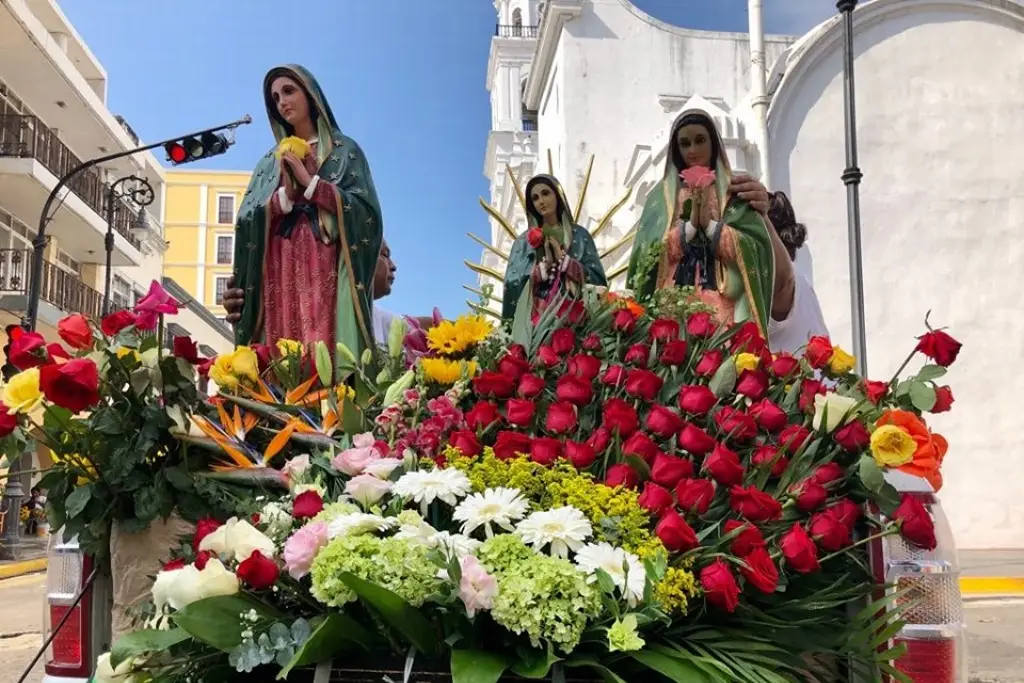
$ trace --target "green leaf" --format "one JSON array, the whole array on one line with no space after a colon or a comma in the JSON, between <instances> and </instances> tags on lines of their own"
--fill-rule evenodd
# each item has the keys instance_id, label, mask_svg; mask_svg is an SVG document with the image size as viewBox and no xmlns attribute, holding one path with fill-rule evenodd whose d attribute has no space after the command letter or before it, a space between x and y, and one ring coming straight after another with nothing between
<instances>
[{"instance_id":1,"label":"green leaf","mask_svg":"<svg viewBox=\"0 0 1024 683\"><path fill-rule=\"evenodd\" d=\"M328 387L332 385L333 369L331 358L331 354L326 344L322 341L318 341L315 346L315 362L316 368L321 385Z\"/></svg>"},{"instance_id":2,"label":"green leaf","mask_svg":"<svg viewBox=\"0 0 1024 683\"><path fill-rule=\"evenodd\" d=\"M876 501L883 513L890 516L894 513L901 501L901 495L897 489L887 481L884 481L880 490L876 492L877 496Z\"/></svg>"},{"instance_id":3,"label":"green leaf","mask_svg":"<svg viewBox=\"0 0 1024 683\"><path fill-rule=\"evenodd\" d=\"M947 374L947 369L937 365L924 365L918 372L915 377L917 381L922 382L933 381L941 378Z\"/></svg>"},{"instance_id":4,"label":"green leaf","mask_svg":"<svg viewBox=\"0 0 1024 683\"><path fill-rule=\"evenodd\" d=\"M51 404L46 407L43 424L46 429L52 431L65 431L73 416L71 412L64 408Z\"/></svg>"},{"instance_id":5,"label":"green leaf","mask_svg":"<svg viewBox=\"0 0 1024 683\"><path fill-rule=\"evenodd\" d=\"M181 627L168 630L161 630L147 629L129 633L119 638L111 649L111 665L114 669L123 662L137 655L164 651L179 643L188 640L191 636Z\"/></svg>"},{"instance_id":6,"label":"green leaf","mask_svg":"<svg viewBox=\"0 0 1024 683\"><path fill-rule=\"evenodd\" d=\"M930 385L920 381L915 381L911 383L909 392L911 401L915 408L924 412L930 411L934 407L936 400L936 390Z\"/></svg>"},{"instance_id":7,"label":"green leaf","mask_svg":"<svg viewBox=\"0 0 1024 683\"><path fill-rule=\"evenodd\" d=\"M187 492L193 490L193 478L179 466L175 467L165 468L164 473L168 481L173 487L179 491Z\"/></svg>"},{"instance_id":8,"label":"green leaf","mask_svg":"<svg viewBox=\"0 0 1024 683\"><path fill-rule=\"evenodd\" d=\"M340 613L331 613L321 622L288 663L277 676L278 680L284 680L294 668L314 665L326 661L350 645L355 644L368 650L372 641L372 636L357 622L350 617Z\"/></svg>"},{"instance_id":9,"label":"green leaf","mask_svg":"<svg viewBox=\"0 0 1024 683\"><path fill-rule=\"evenodd\" d=\"M880 492L885 484L884 474L871 455L865 455L861 457L858 467L859 476L865 487L870 491L874 493Z\"/></svg>"},{"instance_id":10,"label":"green leaf","mask_svg":"<svg viewBox=\"0 0 1024 683\"><path fill-rule=\"evenodd\" d=\"M731 393L735 386L737 379L737 372L734 360L730 357L723 362L714 375L709 383L709 387L716 397L721 398L726 396Z\"/></svg>"},{"instance_id":11,"label":"green leaf","mask_svg":"<svg viewBox=\"0 0 1024 683\"><path fill-rule=\"evenodd\" d=\"M364 603L371 607L393 628L404 636L421 652L429 655L435 651L437 643L436 635L432 624L425 616L393 592L359 578L348 572L342 572L339 577Z\"/></svg>"},{"instance_id":12,"label":"green leaf","mask_svg":"<svg viewBox=\"0 0 1024 683\"><path fill-rule=\"evenodd\" d=\"M555 655L550 646L545 650L531 649L520 653L520 661L511 668L514 673L525 678L536 679L543 679L547 677L552 666L557 662L561 661L561 658Z\"/></svg>"},{"instance_id":13,"label":"green leaf","mask_svg":"<svg viewBox=\"0 0 1024 683\"><path fill-rule=\"evenodd\" d=\"M92 491L92 484L85 484L85 485L75 488L67 498L65 502L65 510L68 518L73 518L79 516L85 509L91 499Z\"/></svg>"},{"instance_id":14,"label":"green leaf","mask_svg":"<svg viewBox=\"0 0 1024 683\"><path fill-rule=\"evenodd\" d=\"M406 389L410 388L415 380L415 371L409 370L387 388L383 399L382 406L387 407L397 403L399 399L403 394Z\"/></svg>"},{"instance_id":15,"label":"green leaf","mask_svg":"<svg viewBox=\"0 0 1024 683\"><path fill-rule=\"evenodd\" d=\"M630 454L632 455L626 455L624 459L637 473L641 479L646 480L651 477L651 470L649 465L639 456Z\"/></svg>"},{"instance_id":16,"label":"green leaf","mask_svg":"<svg viewBox=\"0 0 1024 683\"><path fill-rule=\"evenodd\" d=\"M532 341L534 329L531 319L532 303L532 286L528 283L523 289L516 306L511 332L512 342L520 344L529 351L532 347Z\"/></svg>"},{"instance_id":17,"label":"green leaf","mask_svg":"<svg viewBox=\"0 0 1024 683\"><path fill-rule=\"evenodd\" d=\"M186 631L194 638L228 654L242 642L241 631L250 626L239 621L239 614L254 610L263 621L276 621L280 615L252 597L240 593L232 595L210 597L192 603L172 615L177 625Z\"/></svg>"},{"instance_id":18,"label":"green leaf","mask_svg":"<svg viewBox=\"0 0 1024 683\"><path fill-rule=\"evenodd\" d=\"M635 661L659 673L677 683L707 683L712 680L703 670L694 663L649 650L640 650L629 654Z\"/></svg>"},{"instance_id":19,"label":"green leaf","mask_svg":"<svg viewBox=\"0 0 1024 683\"><path fill-rule=\"evenodd\" d=\"M476 650L460 650L452 649L450 660L452 683L497 683L506 669L508 664L504 657L492 652Z\"/></svg>"},{"instance_id":20,"label":"green leaf","mask_svg":"<svg viewBox=\"0 0 1024 683\"><path fill-rule=\"evenodd\" d=\"M351 437L364 431L364 417L362 412L358 406L346 396L341 403L341 414L343 431Z\"/></svg>"},{"instance_id":21,"label":"green leaf","mask_svg":"<svg viewBox=\"0 0 1024 683\"><path fill-rule=\"evenodd\" d=\"M596 661L590 660L574 660L565 662L565 668L589 668L599 674L605 683L625 683L627 682L614 672Z\"/></svg>"}]
</instances>

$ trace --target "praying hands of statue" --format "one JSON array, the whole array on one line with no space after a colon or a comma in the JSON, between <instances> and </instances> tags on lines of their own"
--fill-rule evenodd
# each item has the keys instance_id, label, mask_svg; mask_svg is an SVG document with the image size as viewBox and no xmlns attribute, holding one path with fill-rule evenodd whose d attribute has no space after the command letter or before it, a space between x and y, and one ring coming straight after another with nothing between
<instances>
[{"instance_id":1,"label":"praying hands of statue","mask_svg":"<svg viewBox=\"0 0 1024 683\"><path fill-rule=\"evenodd\" d=\"M737 174L732 177L729 188L729 193L748 202L753 209L762 215L768 212L770 205L770 197L768 191L762 183L747 174Z\"/></svg>"},{"instance_id":2,"label":"praying hands of statue","mask_svg":"<svg viewBox=\"0 0 1024 683\"><path fill-rule=\"evenodd\" d=\"M225 290L221 302L227 314L226 319L228 323L233 324L237 323L241 318L241 314L244 303L244 290L235 287L235 277L233 274L229 279Z\"/></svg>"},{"instance_id":3,"label":"praying hands of statue","mask_svg":"<svg viewBox=\"0 0 1024 683\"><path fill-rule=\"evenodd\" d=\"M297 199L301 192L304 191L312 180L312 176L303 162L291 152L287 152L282 155L282 160L287 171L286 176L287 187L286 191L291 199Z\"/></svg>"}]
</instances>

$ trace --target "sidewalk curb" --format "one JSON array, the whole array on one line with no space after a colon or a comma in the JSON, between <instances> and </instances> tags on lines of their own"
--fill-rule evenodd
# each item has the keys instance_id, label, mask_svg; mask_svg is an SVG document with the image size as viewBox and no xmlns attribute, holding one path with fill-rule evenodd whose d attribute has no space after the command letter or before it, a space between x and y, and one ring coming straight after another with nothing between
<instances>
[{"instance_id":1,"label":"sidewalk curb","mask_svg":"<svg viewBox=\"0 0 1024 683\"><path fill-rule=\"evenodd\" d=\"M1024 577L961 577L959 582L962 595L966 597L975 596L1005 596L1024 595Z\"/></svg>"},{"instance_id":2,"label":"sidewalk curb","mask_svg":"<svg viewBox=\"0 0 1024 683\"><path fill-rule=\"evenodd\" d=\"M37 559L12 562L8 564L0 565L0 580L11 578L45 570L47 567L47 558L39 558Z\"/></svg>"}]
</instances>

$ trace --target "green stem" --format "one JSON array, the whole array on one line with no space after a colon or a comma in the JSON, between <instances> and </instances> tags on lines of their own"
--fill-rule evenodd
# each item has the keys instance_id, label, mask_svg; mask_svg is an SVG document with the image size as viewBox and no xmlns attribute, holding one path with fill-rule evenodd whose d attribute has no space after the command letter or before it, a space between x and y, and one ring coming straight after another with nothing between
<instances>
[{"instance_id":1,"label":"green stem","mask_svg":"<svg viewBox=\"0 0 1024 683\"><path fill-rule=\"evenodd\" d=\"M906 358L899 367L896 371L893 376L889 381L889 384L892 385L898 380L900 375L917 353L916 347Z\"/></svg>"}]
</instances>

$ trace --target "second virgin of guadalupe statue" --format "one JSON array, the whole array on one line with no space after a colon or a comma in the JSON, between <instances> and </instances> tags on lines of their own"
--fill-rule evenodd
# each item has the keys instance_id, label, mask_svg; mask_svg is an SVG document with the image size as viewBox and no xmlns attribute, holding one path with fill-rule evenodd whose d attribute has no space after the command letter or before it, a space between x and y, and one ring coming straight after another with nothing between
<instances>
[{"instance_id":1,"label":"second virgin of guadalupe statue","mask_svg":"<svg viewBox=\"0 0 1024 683\"><path fill-rule=\"evenodd\" d=\"M745 201L729 193L732 173L722 140L711 117L701 110L686 110L672 124L664 177L649 193L639 222L630 260L627 283L641 299L665 287L694 286L701 299L714 307L719 323L754 321L766 340L773 307L773 300L779 286L776 273L777 239L770 225ZM782 268L783 286L790 286L791 268Z\"/></svg>"},{"instance_id":2,"label":"second virgin of guadalupe statue","mask_svg":"<svg viewBox=\"0 0 1024 683\"><path fill-rule=\"evenodd\" d=\"M528 312L535 321L546 305L562 293L578 298L585 284L607 287L607 279L591 234L584 227L574 224L562 186L553 176L542 174L532 178L526 185L526 205L529 229L514 242L505 271L502 316L506 320L513 320L519 311Z\"/></svg>"},{"instance_id":3,"label":"second virgin of guadalupe statue","mask_svg":"<svg viewBox=\"0 0 1024 683\"><path fill-rule=\"evenodd\" d=\"M234 282L232 286L232 310L237 311L235 330L237 345L263 341L273 347L278 339L295 339L308 345L322 340L334 351L336 343L343 343L358 357L364 348L373 348L373 281L383 237L382 215L367 161L357 143L343 134L316 79L302 66L289 65L274 68L264 78L263 91L268 118L278 145L259 161L241 204L236 225Z\"/></svg>"}]
</instances>

